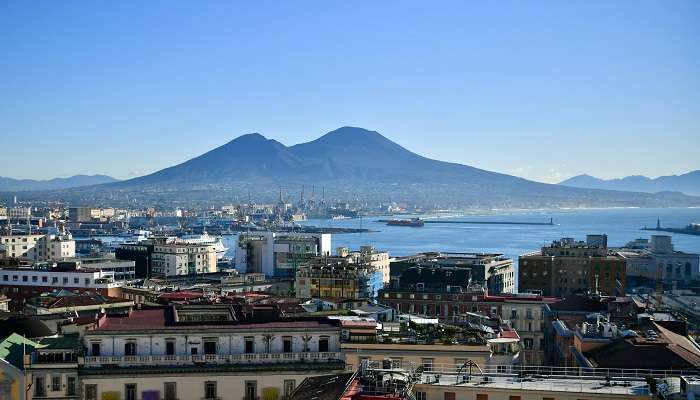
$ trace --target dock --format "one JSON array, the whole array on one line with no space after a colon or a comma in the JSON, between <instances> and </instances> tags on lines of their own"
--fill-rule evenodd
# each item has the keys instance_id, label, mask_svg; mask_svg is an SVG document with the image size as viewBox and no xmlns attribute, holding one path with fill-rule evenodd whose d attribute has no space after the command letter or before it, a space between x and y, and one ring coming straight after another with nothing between
<instances>
[{"instance_id":1,"label":"dock","mask_svg":"<svg viewBox=\"0 0 700 400\"><path fill-rule=\"evenodd\" d=\"M500 225L524 225L547 226L551 226L555 225L552 218L547 222L531 222L509 221L473 221L435 220L424 220L423 222L427 224L467 224Z\"/></svg>"}]
</instances>

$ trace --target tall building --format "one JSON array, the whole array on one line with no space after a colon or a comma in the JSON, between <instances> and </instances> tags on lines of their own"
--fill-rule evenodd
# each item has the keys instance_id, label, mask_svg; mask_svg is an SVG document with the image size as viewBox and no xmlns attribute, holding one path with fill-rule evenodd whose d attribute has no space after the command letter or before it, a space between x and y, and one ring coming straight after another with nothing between
<instances>
[{"instance_id":1,"label":"tall building","mask_svg":"<svg viewBox=\"0 0 700 400\"><path fill-rule=\"evenodd\" d=\"M626 277L626 268L624 258L608 249L606 235L588 235L586 241L577 241L572 238L564 238L553 242L549 246L545 246L539 251L519 256L519 291L524 292L536 292L548 296L556 296L560 297L583 292L595 292L613 295L624 293Z\"/></svg>"},{"instance_id":2,"label":"tall building","mask_svg":"<svg viewBox=\"0 0 700 400\"><path fill-rule=\"evenodd\" d=\"M239 235L235 258L236 268L241 272L263 273L268 276L287 277L294 277L298 267L314 257L330 255L331 247L331 234L291 233L261 232L263 233L246 233Z\"/></svg>"}]
</instances>

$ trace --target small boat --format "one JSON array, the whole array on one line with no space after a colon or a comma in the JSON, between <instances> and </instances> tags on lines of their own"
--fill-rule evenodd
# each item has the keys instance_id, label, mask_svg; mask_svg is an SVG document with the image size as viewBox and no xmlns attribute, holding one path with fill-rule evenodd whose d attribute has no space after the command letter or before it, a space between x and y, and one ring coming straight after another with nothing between
<instances>
[{"instance_id":1,"label":"small boat","mask_svg":"<svg viewBox=\"0 0 700 400\"><path fill-rule=\"evenodd\" d=\"M424 222L419 218L414 218L412 219L402 219L388 220L387 223L388 226L397 226L418 227L422 227L424 226Z\"/></svg>"}]
</instances>

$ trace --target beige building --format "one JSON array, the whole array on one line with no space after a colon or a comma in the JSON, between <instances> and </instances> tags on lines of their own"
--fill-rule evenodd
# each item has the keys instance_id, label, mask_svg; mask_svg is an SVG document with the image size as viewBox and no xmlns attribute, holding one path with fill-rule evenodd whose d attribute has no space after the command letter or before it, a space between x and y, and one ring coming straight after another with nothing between
<instances>
[{"instance_id":1,"label":"beige building","mask_svg":"<svg viewBox=\"0 0 700 400\"><path fill-rule=\"evenodd\" d=\"M429 345L415 344L381 343L341 343L341 349L348 369L356 368L365 360L380 362L390 358L396 366L405 368L423 366L424 371L446 365L464 364L470 361L481 367L485 367L490 364L492 354L491 349L488 345L466 345L456 344L452 345L440 344Z\"/></svg>"},{"instance_id":2,"label":"beige building","mask_svg":"<svg viewBox=\"0 0 700 400\"><path fill-rule=\"evenodd\" d=\"M57 261L64 258L75 257L75 243L70 234L56 235L34 234L24 234L20 235L0 235L0 242L6 247L6 257L19 258L35 262Z\"/></svg>"},{"instance_id":3,"label":"beige building","mask_svg":"<svg viewBox=\"0 0 700 400\"><path fill-rule=\"evenodd\" d=\"M190 244L177 241L167 243L161 244L155 244L151 264L153 277L164 277L180 275L190 275L217 272L217 257L215 245L195 244Z\"/></svg>"}]
</instances>

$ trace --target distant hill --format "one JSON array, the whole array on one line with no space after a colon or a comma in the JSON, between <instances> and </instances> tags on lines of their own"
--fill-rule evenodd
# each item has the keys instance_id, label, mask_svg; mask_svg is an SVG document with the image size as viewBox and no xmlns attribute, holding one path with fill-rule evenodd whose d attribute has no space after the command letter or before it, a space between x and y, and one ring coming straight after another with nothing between
<instances>
[{"instance_id":1,"label":"distant hill","mask_svg":"<svg viewBox=\"0 0 700 400\"><path fill-rule=\"evenodd\" d=\"M55 178L47 180L16 179L5 177L0 177L0 191L27 191L64 189L85 186L116 182L119 181L111 177L104 175L77 175L66 178Z\"/></svg>"},{"instance_id":2,"label":"distant hill","mask_svg":"<svg viewBox=\"0 0 700 400\"><path fill-rule=\"evenodd\" d=\"M622 178L606 180L597 178L586 174L575 176L559 183L560 185L583 188L630 191L653 193L665 191L678 191L689 195L700 196L700 170L696 170L680 175L663 176L656 178L650 178L645 176L637 175L629 176Z\"/></svg>"},{"instance_id":3,"label":"distant hill","mask_svg":"<svg viewBox=\"0 0 700 400\"><path fill-rule=\"evenodd\" d=\"M430 159L411 152L376 132L354 127L343 127L328 133L313 141L288 147L257 133L244 135L206 153L182 163L145 176L96 187L94 191L103 192L109 188L122 194L130 192L132 202L136 196L154 196L160 199L175 198L180 201L191 199L202 201L233 198L251 193L255 196L266 195L265 200L275 201L280 186L297 191L304 185L325 186L327 193L339 199L386 200L402 201L427 205L454 205L481 208L519 208L552 207L700 205L700 199L677 193L649 194L575 188L559 185L545 184L469 166ZM73 195L77 196L89 189L74 190Z\"/></svg>"}]
</instances>

